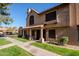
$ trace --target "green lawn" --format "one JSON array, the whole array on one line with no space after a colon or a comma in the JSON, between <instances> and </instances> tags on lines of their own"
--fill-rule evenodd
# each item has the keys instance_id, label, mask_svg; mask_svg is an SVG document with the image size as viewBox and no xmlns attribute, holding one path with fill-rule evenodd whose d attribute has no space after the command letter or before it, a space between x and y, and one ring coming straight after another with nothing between
<instances>
[{"instance_id":1,"label":"green lawn","mask_svg":"<svg viewBox=\"0 0 79 59\"><path fill-rule=\"evenodd\" d=\"M3 38L0 38L0 46L3 45L5 45L10 43L12 43Z\"/></svg>"},{"instance_id":2,"label":"green lawn","mask_svg":"<svg viewBox=\"0 0 79 59\"><path fill-rule=\"evenodd\" d=\"M2 49L0 49L0 56L31 56L33 55L23 49L17 46L13 46L8 48Z\"/></svg>"},{"instance_id":3,"label":"green lawn","mask_svg":"<svg viewBox=\"0 0 79 59\"><path fill-rule=\"evenodd\" d=\"M10 36L10 37L20 41L25 42L30 41L28 39L24 38L20 38L14 35Z\"/></svg>"},{"instance_id":4,"label":"green lawn","mask_svg":"<svg viewBox=\"0 0 79 59\"><path fill-rule=\"evenodd\" d=\"M33 46L36 46L44 49L58 54L60 55L67 56L79 56L79 50L74 50L65 48L61 48L53 45L52 46L47 44L35 42L36 43L32 43Z\"/></svg>"}]
</instances>

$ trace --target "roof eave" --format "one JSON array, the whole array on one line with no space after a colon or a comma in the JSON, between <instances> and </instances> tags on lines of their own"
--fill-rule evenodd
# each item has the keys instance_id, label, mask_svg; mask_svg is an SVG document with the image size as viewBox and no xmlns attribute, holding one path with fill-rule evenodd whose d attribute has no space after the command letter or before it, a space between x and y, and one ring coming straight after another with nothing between
<instances>
[{"instance_id":1,"label":"roof eave","mask_svg":"<svg viewBox=\"0 0 79 59\"><path fill-rule=\"evenodd\" d=\"M48 9L44 11L39 13L39 15L49 11L52 9L53 9L57 8L61 6L68 5L70 3L64 3L60 4L54 7Z\"/></svg>"}]
</instances>

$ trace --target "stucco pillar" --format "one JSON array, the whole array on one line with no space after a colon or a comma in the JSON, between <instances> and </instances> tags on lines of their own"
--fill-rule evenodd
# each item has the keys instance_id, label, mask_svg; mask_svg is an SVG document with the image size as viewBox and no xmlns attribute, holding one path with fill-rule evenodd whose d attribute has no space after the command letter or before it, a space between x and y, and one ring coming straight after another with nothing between
<instances>
[{"instance_id":1,"label":"stucco pillar","mask_svg":"<svg viewBox=\"0 0 79 59\"><path fill-rule=\"evenodd\" d=\"M48 41L48 37L49 33L48 35L48 29L46 29L46 41Z\"/></svg>"},{"instance_id":2,"label":"stucco pillar","mask_svg":"<svg viewBox=\"0 0 79 59\"><path fill-rule=\"evenodd\" d=\"M76 20L77 24L78 26L79 24L79 3L76 3L76 15L77 19L76 17L77 21Z\"/></svg>"},{"instance_id":3,"label":"stucco pillar","mask_svg":"<svg viewBox=\"0 0 79 59\"><path fill-rule=\"evenodd\" d=\"M43 32L43 27L41 27L41 29L40 33L41 31L40 36L41 36L40 39L42 43L44 43Z\"/></svg>"},{"instance_id":4,"label":"stucco pillar","mask_svg":"<svg viewBox=\"0 0 79 59\"><path fill-rule=\"evenodd\" d=\"M36 41L36 36L37 34L35 29L35 31L35 39Z\"/></svg>"},{"instance_id":5,"label":"stucco pillar","mask_svg":"<svg viewBox=\"0 0 79 59\"><path fill-rule=\"evenodd\" d=\"M69 4L69 12L70 20L69 18L70 22L70 29L69 33L70 35L69 40L69 44L76 44L78 39L78 37L77 27L76 20L76 4L75 3L73 4Z\"/></svg>"},{"instance_id":6,"label":"stucco pillar","mask_svg":"<svg viewBox=\"0 0 79 59\"><path fill-rule=\"evenodd\" d=\"M30 28L30 33L29 40L32 40L32 32Z\"/></svg>"}]
</instances>

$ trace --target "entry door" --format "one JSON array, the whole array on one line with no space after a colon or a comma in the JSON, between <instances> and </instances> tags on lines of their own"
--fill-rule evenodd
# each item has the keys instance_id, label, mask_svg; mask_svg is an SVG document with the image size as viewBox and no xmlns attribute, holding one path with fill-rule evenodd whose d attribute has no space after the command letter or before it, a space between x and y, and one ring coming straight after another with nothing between
<instances>
[{"instance_id":1,"label":"entry door","mask_svg":"<svg viewBox=\"0 0 79 59\"><path fill-rule=\"evenodd\" d=\"M36 36L36 40L39 40L40 38L40 30L37 30L36 33L37 33Z\"/></svg>"},{"instance_id":2,"label":"entry door","mask_svg":"<svg viewBox=\"0 0 79 59\"><path fill-rule=\"evenodd\" d=\"M36 31L32 30L32 38L34 41L35 37L35 32Z\"/></svg>"},{"instance_id":3,"label":"entry door","mask_svg":"<svg viewBox=\"0 0 79 59\"><path fill-rule=\"evenodd\" d=\"M46 42L46 30L44 28L43 33L43 37Z\"/></svg>"}]
</instances>

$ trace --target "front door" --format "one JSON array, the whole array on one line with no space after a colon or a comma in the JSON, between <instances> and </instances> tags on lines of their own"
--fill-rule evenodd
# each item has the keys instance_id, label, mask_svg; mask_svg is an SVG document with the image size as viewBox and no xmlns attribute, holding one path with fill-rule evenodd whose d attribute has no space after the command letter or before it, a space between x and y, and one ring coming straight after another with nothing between
<instances>
[{"instance_id":1,"label":"front door","mask_svg":"<svg viewBox=\"0 0 79 59\"><path fill-rule=\"evenodd\" d=\"M43 33L43 37L46 42L46 30L44 28Z\"/></svg>"},{"instance_id":2,"label":"front door","mask_svg":"<svg viewBox=\"0 0 79 59\"><path fill-rule=\"evenodd\" d=\"M35 32L36 31L32 30L32 39L35 40Z\"/></svg>"},{"instance_id":3,"label":"front door","mask_svg":"<svg viewBox=\"0 0 79 59\"><path fill-rule=\"evenodd\" d=\"M36 30L37 35L36 36L36 40L39 40L40 38L40 30Z\"/></svg>"}]
</instances>

